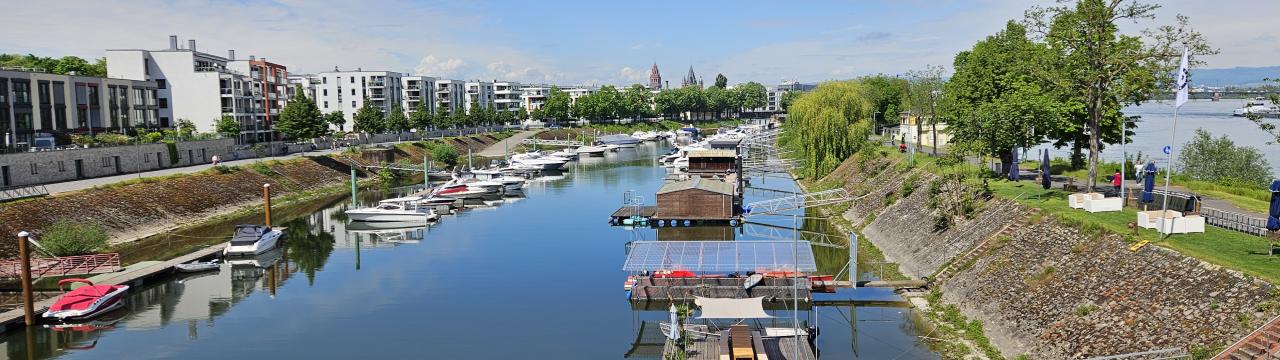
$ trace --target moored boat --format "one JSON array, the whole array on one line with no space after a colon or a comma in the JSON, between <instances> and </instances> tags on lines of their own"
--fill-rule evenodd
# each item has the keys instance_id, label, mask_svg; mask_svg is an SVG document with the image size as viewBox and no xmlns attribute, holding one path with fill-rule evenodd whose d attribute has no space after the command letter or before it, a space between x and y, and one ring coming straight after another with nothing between
<instances>
[{"instance_id":1,"label":"moored boat","mask_svg":"<svg viewBox=\"0 0 1280 360\"><path fill-rule=\"evenodd\" d=\"M54 318L59 320L78 319L87 319L110 311L123 306L122 300L130 286L124 285L96 285L87 279L71 278L58 281L59 289L64 291L63 295L58 298L42 316L46 318ZM63 287L74 283L83 283L83 285L67 292Z\"/></svg>"},{"instance_id":2,"label":"moored boat","mask_svg":"<svg viewBox=\"0 0 1280 360\"><path fill-rule=\"evenodd\" d=\"M282 235L281 231L267 226L251 225L237 225L228 246L224 250L224 255L256 255L270 250L276 247L279 239Z\"/></svg>"}]
</instances>

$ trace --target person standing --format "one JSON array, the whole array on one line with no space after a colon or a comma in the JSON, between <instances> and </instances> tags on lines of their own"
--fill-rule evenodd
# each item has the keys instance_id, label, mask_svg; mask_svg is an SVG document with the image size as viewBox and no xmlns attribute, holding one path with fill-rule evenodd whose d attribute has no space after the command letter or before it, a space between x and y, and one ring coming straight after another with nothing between
<instances>
[{"instance_id":1,"label":"person standing","mask_svg":"<svg viewBox=\"0 0 1280 360\"><path fill-rule=\"evenodd\" d=\"M1120 192L1121 186L1123 186L1123 178L1118 168L1113 175L1112 178L1113 191L1119 194Z\"/></svg>"}]
</instances>

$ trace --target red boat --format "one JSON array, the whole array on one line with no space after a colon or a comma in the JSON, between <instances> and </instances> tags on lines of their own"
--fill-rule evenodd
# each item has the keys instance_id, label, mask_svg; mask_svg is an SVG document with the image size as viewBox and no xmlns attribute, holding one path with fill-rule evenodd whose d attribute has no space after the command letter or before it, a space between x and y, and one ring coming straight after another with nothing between
<instances>
[{"instance_id":1,"label":"red boat","mask_svg":"<svg viewBox=\"0 0 1280 360\"><path fill-rule=\"evenodd\" d=\"M87 279L72 278L59 281L57 286L65 293L42 316L48 318L55 318L59 320L76 319L87 319L113 310L123 305L122 299L130 286L124 285L95 285ZM86 284L70 291L66 291L63 286L71 283L83 283Z\"/></svg>"}]
</instances>

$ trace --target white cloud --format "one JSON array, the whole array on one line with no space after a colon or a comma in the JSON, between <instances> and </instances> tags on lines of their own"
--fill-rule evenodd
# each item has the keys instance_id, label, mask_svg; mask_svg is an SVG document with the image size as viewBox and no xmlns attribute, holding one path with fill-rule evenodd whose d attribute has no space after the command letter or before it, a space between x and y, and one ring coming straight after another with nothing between
<instances>
[{"instance_id":1,"label":"white cloud","mask_svg":"<svg viewBox=\"0 0 1280 360\"><path fill-rule=\"evenodd\" d=\"M647 71L641 70L636 69L628 66L620 69L618 73L618 78L627 82L636 82L647 79L648 75Z\"/></svg>"},{"instance_id":2,"label":"white cloud","mask_svg":"<svg viewBox=\"0 0 1280 360\"><path fill-rule=\"evenodd\" d=\"M417 75L423 75L447 78L452 77L457 77L465 69L466 64L463 60L455 58L445 59L438 59L433 55L429 55L421 59L421 60L414 70Z\"/></svg>"}]
</instances>

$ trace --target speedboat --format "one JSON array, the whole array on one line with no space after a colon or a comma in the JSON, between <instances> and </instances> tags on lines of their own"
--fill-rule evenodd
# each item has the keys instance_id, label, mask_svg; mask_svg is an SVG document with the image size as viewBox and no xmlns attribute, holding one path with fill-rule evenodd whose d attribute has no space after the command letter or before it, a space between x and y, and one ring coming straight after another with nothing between
<instances>
[{"instance_id":1,"label":"speedboat","mask_svg":"<svg viewBox=\"0 0 1280 360\"><path fill-rule=\"evenodd\" d=\"M609 145L615 145L621 147L635 147L641 140L635 137L624 135L606 135L599 137L596 141L597 143Z\"/></svg>"},{"instance_id":2,"label":"speedboat","mask_svg":"<svg viewBox=\"0 0 1280 360\"><path fill-rule=\"evenodd\" d=\"M179 272L200 272L204 271L215 270L220 267L220 261L216 259L202 262L198 261L174 265L174 269Z\"/></svg>"},{"instance_id":3,"label":"speedboat","mask_svg":"<svg viewBox=\"0 0 1280 360\"><path fill-rule=\"evenodd\" d=\"M275 230L270 227L255 225L237 225L233 235L228 245L224 250L224 255L254 255L262 253L275 248L282 233L280 230Z\"/></svg>"},{"instance_id":4,"label":"speedboat","mask_svg":"<svg viewBox=\"0 0 1280 360\"><path fill-rule=\"evenodd\" d=\"M526 179L518 177L510 176L505 176L498 178L489 181L497 182L503 185L504 189L504 193L508 193L521 190L524 186L526 182Z\"/></svg>"},{"instance_id":5,"label":"speedboat","mask_svg":"<svg viewBox=\"0 0 1280 360\"><path fill-rule=\"evenodd\" d=\"M418 197L403 197L383 200L375 207L349 210L345 212L351 221L378 222L415 222L424 223L439 217L429 209L417 207L417 202L422 199Z\"/></svg>"},{"instance_id":6,"label":"speedboat","mask_svg":"<svg viewBox=\"0 0 1280 360\"><path fill-rule=\"evenodd\" d=\"M1265 117L1275 117L1280 116L1280 107L1273 105L1268 105L1264 98L1259 97L1247 102L1244 107L1234 110L1233 116L1244 117L1253 115Z\"/></svg>"},{"instance_id":7,"label":"speedboat","mask_svg":"<svg viewBox=\"0 0 1280 360\"><path fill-rule=\"evenodd\" d=\"M452 206L459 200L455 198L436 196L431 196L429 197L423 198L416 203L420 206L433 208L439 206Z\"/></svg>"},{"instance_id":8,"label":"speedboat","mask_svg":"<svg viewBox=\"0 0 1280 360\"><path fill-rule=\"evenodd\" d=\"M42 316L46 318L55 318L61 321L71 319L87 319L110 311L123 306L122 300L130 286L124 285L96 285L87 279L75 278L70 278L58 281L59 289L65 292ZM69 291L64 290L64 286L73 283L81 283L86 284Z\"/></svg>"},{"instance_id":9,"label":"speedboat","mask_svg":"<svg viewBox=\"0 0 1280 360\"><path fill-rule=\"evenodd\" d=\"M539 153L533 152L529 153L526 153L514 155L510 158L512 163L521 164L528 166L535 166L543 170L554 170L561 169L569 160L564 158L548 156L545 156Z\"/></svg>"},{"instance_id":10,"label":"speedboat","mask_svg":"<svg viewBox=\"0 0 1280 360\"><path fill-rule=\"evenodd\" d=\"M579 153L571 150L560 150L562 151L551 152L548 156L567 159L570 161L576 160L579 156Z\"/></svg>"},{"instance_id":11,"label":"speedboat","mask_svg":"<svg viewBox=\"0 0 1280 360\"><path fill-rule=\"evenodd\" d=\"M599 146L581 146L574 151L580 154L586 154L589 156L602 156L607 149L603 147Z\"/></svg>"}]
</instances>

